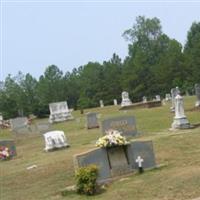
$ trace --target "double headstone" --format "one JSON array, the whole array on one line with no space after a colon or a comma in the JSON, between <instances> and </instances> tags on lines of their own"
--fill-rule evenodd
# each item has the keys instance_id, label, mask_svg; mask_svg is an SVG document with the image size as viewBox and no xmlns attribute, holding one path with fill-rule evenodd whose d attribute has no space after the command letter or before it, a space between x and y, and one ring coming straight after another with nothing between
<instances>
[{"instance_id":1,"label":"double headstone","mask_svg":"<svg viewBox=\"0 0 200 200\"><path fill-rule=\"evenodd\" d=\"M99 169L99 176L97 181L100 183L102 182L106 182L108 179L117 177L118 176L125 175L138 169L138 164L136 161L139 155L143 160L143 169L147 169L156 167L155 156L154 157L153 145L151 141L136 141L124 146L116 146L108 148L98 148L74 156L74 164L76 169L80 167L84 167L93 164L97 165Z\"/></svg>"},{"instance_id":2,"label":"double headstone","mask_svg":"<svg viewBox=\"0 0 200 200\"><path fill-rule=\"evenodd\" d=\"M102 122L102 131L105 136L107 130L108 131L110 129L117 130L121 132L123 136L127 137L128 136L137 136L136 121L134 116L122 116L120 117L116 117L107 119Z\"/></svg>"},{"instance_id":3,"label":"double headstone","mask_svg":"<svg viewBox=\"0 0 200 200\"><path fill-rule=\"evenodd\" d=\"M48 132L43 135L45 140L45 151L54 150L52 149L57 149L69 146L66 139L65 135L63 131L52 131Z\"/></svg>"},{"instance_id":4,"label":"double headstone","mask_svg":"<svg viewBox=\"0 0 200 200\"><path fill-rule=\"evenodd\" d=\"M97 117L97 113L87 113L87 128L90 129L95 128L99 128L99 125Z\"/></svg>"},{"instance_id":5,"label":"double headstone","mask_svg":"<svg viewBox=\"0 0 200 200\"><path fill-rule=\"evenodd\" d=\"M124 91L122 93L122 98L121 107L128 106L132 105L132 103L130 99L129 100L129 96L128 92Z\"/></svg>"},{"instance_id":6,"label":"double headstone","mask_svg":"<svg viewBox=\"0 0 200 200\"><path fill-rule=\"evenodd\" d=\"M49 121L50 123L59 122L67 120L73 119L73 117L70 110L68 108L67 102L65 101L61 102L51 103L49 105L50 112Z\"/></svg>"},{"instance_id":7,"label":"double headstone","mask_svg":"<svg viewBox=\"0 0 200 200\"><path fill-rule=\"evenodd\" d=\"M196 104L195 102L195 107L200 107L200 84L195 84L195 92L197 99Z\"/></svg>"},{"instance_id":8,"label":"double headstone","mask_svg":"<svg viewBox=\"0 0 200 200\"><path fill-rule=\"evenodd\" d=\"M172 129L190 128L190 124L187 119L184 113L183 99L182 96L181 97L179 93L177 96L176 94L175 101L175 115L174 120L172 124Z\"/></svg>"}]
</instances>

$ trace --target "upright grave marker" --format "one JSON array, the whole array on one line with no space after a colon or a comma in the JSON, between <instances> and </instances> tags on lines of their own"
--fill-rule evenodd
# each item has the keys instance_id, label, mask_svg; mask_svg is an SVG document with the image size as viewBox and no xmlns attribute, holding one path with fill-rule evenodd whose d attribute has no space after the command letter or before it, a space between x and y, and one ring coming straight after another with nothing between
<instances>
[{"instance_id":1,"label":"upright grave marker","mask_svg":"<svg viewBox=\"0 0 200 200\"><path fill-rule=\"evenodd\" d=\"M130 99L129 100L129 96L128 92L124 91L122 93L122 98L121 107L128 106L132 105L132 103Z\"/></svg>"},{"instance_id":2,"label":"upright grave marker","mask_svg":"<svg viewBox=\"0 0 200 200\"><path fill-rule=\"evenodd\" d=\"M48 132L43 135L45 140L45 151L54 150L52 149L57 149L65 147L67 147L70 145L67 142L65 135L63 131L52 131Z\"/></svg>"},{"instance_id":3,"label":"upright grave marker","mask_svg":"<svg viewBox=\"0 0 200 200\"><path fill-rule=\"evenodd\" d=\"M113 102L116 107L118 105L117 100L118 99L114 99Z\"/></svg>"},{"instance_id":4,"label":"upright grave marker","mask_svg":"<svg viewBox=\"0 0 200 200\"><path fill-rule=\"evenodd\" d=\"M184 113L183 98L178 94L175 98L175 115L174 120L172 124L172 129L190 128L191 127L189 122L186 117Z\"/></svg>"},{"instance_id":5,"label":"upright grave marker","mask_svg":"<svg viewBox=\"0 0 200 200\"><path fill-rule=\"evenodd\" d=\"M59 122L73 119L73 117L70 110L68 108L67 102L65 101L61 102L50 103L49 106L50 113L49 120L50 123Z\"/></svg>"},{"instance_id":6,"label":"upright grave marker","mask_svg":"<svg viewBox=\"0 0 200 200\"><path fill-rule=\"evenodd\" d=\"M31 133L32 131L30 126L29 123L28 119L25 117L20 117L11 119L10 118L10 122L12 131L18 134L23 133Z\"/></svg>"},{"instance_id":7,"label":"upright grave marker","mask_svg":"<svg viewBox=\"0 0 200 200\"><path fill-rule=\"evenodd\" d=\"M90 129L95 128L99 128L98 120L97 117L97 113L87 113L87 128Z\"/></svg>"},{"instance_id":8,"label":"upright grave marker","mask_svg":"<svg viewBox=\"0 0 200 200\"><path fill-rule=\"evenodd\" d=\"M200 84L195 84L195 92L197 99L196 104L195 102L195 107L200 107Z\"/></svg>"},{"instance_id":9,"label":"upright grave marker","mask_svg":"<svg viewBox=\"0 0 200 200\"><path fill-rule=\"evenodd\" d=\"M121 131L123 136L137 136L136 121L134 116L120 116L122 117L117 117L104 120L102 123L102 128L103 134L106 134L106 131L110 129Z\"/></svg>"},{"instance_id":10,"label":"upright grave marker","mask_svg":"<svg viewBox=\"0 0 200 200\"><path fill-rule=\"evenodd\" d=\"M100 102L100 107L103 108L104 106L103 100L98 101Z\"/></svg>"}]
</instances>

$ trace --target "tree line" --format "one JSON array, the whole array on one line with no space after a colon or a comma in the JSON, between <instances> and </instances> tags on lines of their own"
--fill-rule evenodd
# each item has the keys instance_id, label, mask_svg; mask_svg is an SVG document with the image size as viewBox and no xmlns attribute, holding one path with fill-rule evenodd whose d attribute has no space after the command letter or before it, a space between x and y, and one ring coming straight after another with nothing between
<instances>
[{"instance_id":1,"label":"tree line","mask_svg":"<svg viewBox=\"0 0 200 200\"><path fill-rule=\"evenodd\" d=\"M172 87L179 86L184 91L192 92L195 83L200 82L200 22L193 22L190 29L187 34L187 39L184 47L176 40L168 37L162 30L161 24L159 18L147 18L143 16L138 16L132 27L124 32L122 36L128 41L128 54L124 60L114 53L111 59L102 63L96 62L88 62L88 64L73 69L72 72L63 72L55 65L48 66L43 75L39 76L39 81L30 74L24 74L20 72L15 76L8 75L3 85L0 89L0 111L5 118L10 118L25 115L34 114L40 117L48 115L49 111L48 104L52 102L67 101L69 106L75 109L81 109L99 106L99 100L103 100L105 105L109 105L113 104L113 99L121 100L121 92L125 91L129 92L130 97L134 102L141 101L143 95L151 98L158 94L162 96L169 92Z\"/></svg>"}]
</instances>

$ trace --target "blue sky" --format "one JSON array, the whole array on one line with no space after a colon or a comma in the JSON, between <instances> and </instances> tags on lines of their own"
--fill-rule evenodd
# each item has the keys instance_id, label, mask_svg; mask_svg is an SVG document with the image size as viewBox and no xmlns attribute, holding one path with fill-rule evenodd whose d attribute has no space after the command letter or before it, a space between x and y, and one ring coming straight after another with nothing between
<instances>
[{"instance_id":1,"label":"blue sky","mask_svg":"<svg viewBox=\"0 0 200 200\"><path fill-rule=\"evenodd\" d=\"M170 38L174 38L184 45L187 36L187 32L194 21L200 22L200 2L194 1L182 2L164 1L159 3L155 1L127 2L109 2L103 1L94 2L90 1L84 2L79 1L75 2L56 1L52 2L48 1L17 1L1 0L1 63L0 80L2 80L9 74L16 75L18 71L31 74L37 78L42 74L47 66L54 64L58 66L63 72L70 71L74 68L86 64L90 61L97 61L101 63L105 60L109 60L113 53L117 53L122 59L128 54L127 50L128 44L121 35L134 24L136 16L143 15L150 18L157 17L160 19L163 30Z\"/></svg>"}]
</instances>

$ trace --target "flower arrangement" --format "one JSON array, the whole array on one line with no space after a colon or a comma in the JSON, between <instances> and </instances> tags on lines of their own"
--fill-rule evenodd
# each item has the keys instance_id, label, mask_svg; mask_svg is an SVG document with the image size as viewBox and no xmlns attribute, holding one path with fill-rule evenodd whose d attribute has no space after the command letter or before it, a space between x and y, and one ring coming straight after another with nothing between
<instances>
[{"instance_id":1,"label":"flower arrangement","mask_svg":"<svg viewBox=\"0 0 200 200\"><path fill-rule=\"evenodd\" d=\"M106 135L98 139L96 143L96 146L101 147L107 147L118 146L125 145L129 143L126 139L126 138L121 135L121 134L122 133L117 130L109 129L111 130L106 131Z\"/></svg>"},{"instance_id":2,"label":"flower arrangement","mask_svg":"<svg viewBox=\"0 0 200 200\"><path fill-rule=\"evenodd\" d=\"M10 158L12 156L12 152L10 151L8 147L2 146L0 148L0 160L6 160Z\"/></svg>"}]
</instances>

